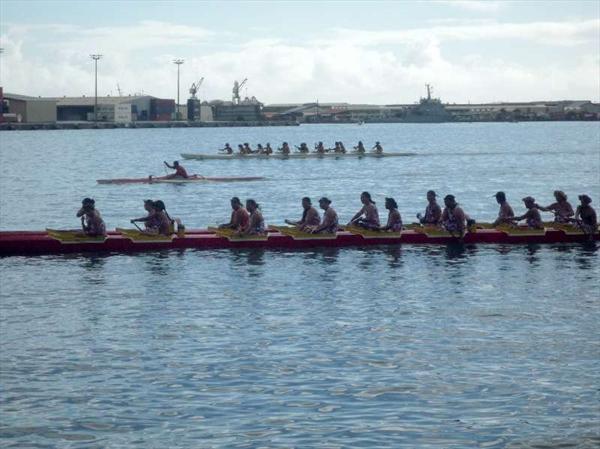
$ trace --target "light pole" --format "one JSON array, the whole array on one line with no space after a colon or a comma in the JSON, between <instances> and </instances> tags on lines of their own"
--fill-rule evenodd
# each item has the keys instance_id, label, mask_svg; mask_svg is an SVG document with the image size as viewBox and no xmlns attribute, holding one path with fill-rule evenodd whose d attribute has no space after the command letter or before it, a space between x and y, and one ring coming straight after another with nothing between
<instances>
[{"instance_id":1,"label":"light pole","mask_svg":"<svg viewBox=\"0 0 600 449\"><path fill-rule=\"evenodd\" d=\"M176 59L172 62L177 65L177 105L176 120L180 120L180 111L179 107L180 97L179 92L180 94L180 65L184 63L184 59Z\"/></svg>"},{"instance_id":2,"label":"light pole","mask_svg":"<svg viewBox=\"0 0 600 449\"><path fill-rule=\"evenodd\" d=\"M89 56L94 60L95 68L95 92L94 113L94 122L97 123L97 68L98 60L103 56L100 54L93 54Z\"/></svg>"}]
</instances>

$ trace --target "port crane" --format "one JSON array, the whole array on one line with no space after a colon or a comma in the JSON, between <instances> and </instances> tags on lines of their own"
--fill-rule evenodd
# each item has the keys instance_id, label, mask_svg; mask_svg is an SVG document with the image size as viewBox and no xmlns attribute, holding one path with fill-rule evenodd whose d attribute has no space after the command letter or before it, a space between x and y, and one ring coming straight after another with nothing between
<instances>
[{"instance_id":1,"label":"port crane","mask_svg":"<svg viewBox=\"0 0 600 449\"><path fill-rule=\"evenodd\" d=\"M189 90L192 99L196 99L196 94L198 91L202 83L203 83L204 78L203 76L200 80L195 83L192 83L192 84Z\"/></svg>"},{"instance_id":2,"label":"port crane","mask_svg":"<svg viewBox=\"0 0 600 449\"><path fill-rule=\"evenodd\" d=\"M247 83L248 79L246 77L240 84L237 80L235 81L234 82L233 91L233 96L232 98L233 104L239 104L240 100L240 96L239 93L242 87Z\"/></svg>"}]
</instances>

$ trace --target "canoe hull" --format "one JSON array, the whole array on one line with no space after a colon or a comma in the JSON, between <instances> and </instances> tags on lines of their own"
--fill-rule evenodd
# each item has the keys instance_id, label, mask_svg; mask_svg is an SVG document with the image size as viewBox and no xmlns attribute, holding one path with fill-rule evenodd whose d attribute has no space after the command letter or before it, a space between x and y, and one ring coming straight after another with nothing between
<instances>
[{"instance_id":1,"label":"canoe hull","mask_svg":"<svg viewBox=\"0 0 600 449\"><path fill-rule=\"evenodd\" d=\"M366 153L362 154L354 153L293 153L286 155L279 153L275 153L270 155L262 154L252 154L248 155L232 154L215 154L193 153L182 153L181 155L184 159L207 160L242 160L265 159L329 159L352 158L378 158L415 156L418 153L406 152L394 152L392 153Z\"/></svg>"},{"instance_id":2,"label":"canoe hull","mask_svg":"<svg viewBox=\"0 0 600 449\"><path fill-rule=\"evenodd\" d=\"M188 178L168 178L167 176L157 177L133 178L100 179L96 181L99 184L152 184L169 183L176 184L199 183L224 182L239 182L263 180L265 177L202 177L198 175L193 175Z\"/></svg>"},{"instance_id":3,"label":"canoe hull","mask_svg":"<svg viewBox=\"0 0 600 449\"><path fill-rule=\"evenodd\" d=\"M236 248L285 249L302 249L320 247L344 247L376 245L423 244L438 244L445 245L458 241L451 236L431 236L410 230L404 231L400 237L384 237L370 238L348 232L338 232L334 239L299 239L277 232L270 232L266 240L232 240L205 230L196 230L181 237L173 236L169 241L153 242L136 242L119 233L110 232L103 242L62 243L45 232L17 231L0 232L0 256L58 254L94 252L105 252L124 253L150 251L195 249L202 250ZM549 229L542 235L511 235L501 231L484 229L465 235L464 244L544 244L585 242L589 238L582 234L575 235L566 233L561 230ZM600 240L600 234L596 233L593 240Z\"/></svg>"}]
</instances>

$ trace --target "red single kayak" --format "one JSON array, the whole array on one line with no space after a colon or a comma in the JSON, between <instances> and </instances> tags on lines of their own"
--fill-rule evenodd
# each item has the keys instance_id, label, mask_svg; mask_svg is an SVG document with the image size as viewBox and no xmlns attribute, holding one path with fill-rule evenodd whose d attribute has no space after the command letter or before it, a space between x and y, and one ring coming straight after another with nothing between
<instances>
[{"instance_id":1,"label":"red single kayak","mask_svg":"<svg viewBox=\"0 0 600 449\"><path fill-rule=\"evenodd\" d=\"M145 183L149 184L156 183L173 183L177 184L211 182L233 182L256 181L266 179L263 177L245 177L241 176L237 177L206 177L195 174L185 178L176 178L165 176L156 177L150 176L143 178L127 178L105 179L101 179L97 180L97 183L102 184L136 184Z\"/></svg>"}]
</instances>

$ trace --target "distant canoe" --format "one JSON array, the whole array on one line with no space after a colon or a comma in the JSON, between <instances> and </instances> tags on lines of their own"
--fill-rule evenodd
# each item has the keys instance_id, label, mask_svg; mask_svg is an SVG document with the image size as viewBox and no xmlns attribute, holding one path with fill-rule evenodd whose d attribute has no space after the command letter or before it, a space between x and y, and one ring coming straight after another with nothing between
<instances>
[{"instance_id":1,"label":"distant canoe","mask_svg":"<svg viewBox=\"0 0 600 449\"><path fill-rule=\"evenodd\" d=\"M246 159L318 159L331 158L335 159L342 158L367 158L405 157L418 155L413 152L393 152L375 153L371 152L361 153L352 152L344 153L335 153L331 152L327 153L304 153L294 152L287 155L280 153L274 153L269 155L263 154L251 154L247 155L235 154L216 154L194 153L182 153L181 156L185 159L208 160L226 160L231 159L235 160Z\"/></svg>"},{"instance_id":2,"label":"distant canoe","mask_svg":"<svg viewBox=\"0 0 600 449\"><path fill-rule=\"evenodd\" d=\"M222 182L222 183L229 182L237 182L256 181L266 179L263 177L204 177L197 175L193 175L187 178L170 178L166 176L156 177L134 178L101 179L96 182L102 184L138 184L169 183L176 184L199 183Z\"/></svg>"}]
</instances>

